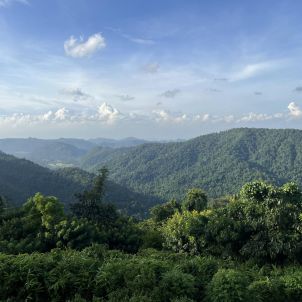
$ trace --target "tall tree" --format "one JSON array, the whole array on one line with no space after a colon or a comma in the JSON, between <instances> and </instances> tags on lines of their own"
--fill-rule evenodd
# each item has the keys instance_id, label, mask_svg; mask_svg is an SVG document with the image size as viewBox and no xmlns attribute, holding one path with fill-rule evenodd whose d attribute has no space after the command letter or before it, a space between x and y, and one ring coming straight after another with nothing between
<instances>
[{"instance_id":1,"label":"tall tree","mask_svg":"<svg viewBox=\"0 0 302 302\"><path fill-rule=\"evenodd\" d=\"M89 220L98 224L105 225L111 223L117 219L118 215L116 209L112 204L108 204L103 202L103 198L105 190L105 184L108 177L108 170L105 166L99 170L99 172L94 181L92 188L81 193L76 194L77 201L71 205L71 210L73 214L79 218L86 218Z\"/></svg>"}]
</instances>

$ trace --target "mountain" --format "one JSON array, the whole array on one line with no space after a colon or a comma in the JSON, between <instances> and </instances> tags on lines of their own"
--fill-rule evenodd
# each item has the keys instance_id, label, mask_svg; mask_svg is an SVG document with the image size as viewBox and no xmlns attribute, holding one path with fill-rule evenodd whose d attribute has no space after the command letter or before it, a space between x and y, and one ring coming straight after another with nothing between
<instances>
[{"instance_id":1,"label":"mountain","mask_svg":"<svg viewBox=\"0 0 302 302\"><path fill-rule=\"evenodd\" d=\"M0 195L4 196L9 200L16 204L22 204L29 197L38 192L48 195L55 195L65 203L69 203L73 201L74 197L74 193L81 191L85 188L82 184L63 177L55 172L24 159L19 159L13 156L0 152Z\"/></svg>"},{"instance_id":2,"label":"mountain","mask_svg":"<svg viewBox=\"0 0 302 302\"><path fill-rule=\"evenodd\" d=\"M127 138L126 138L118 140L113 139L101 138L90 139L89 141L99 146L111 148L119 148L136 146L147 143L149 143L149 141L133 137L129 137Z\"/></svg>"},{"instance_id":3,"label":"mountain","mask_svg":"<svg viewBox=\"0 0 302 302\"><path fill-rule=\"evenodd\" d=\"M189 187L200 187L207 191L211 197L217 197L237 192L244 183L257 179L263 179L279 184L292 180L302 185L302 131L290 129L259 129L242 128L205 135L183 142L160 144L162 143L151 143L129 148L110 150L103 148L96 149L82 157L81 166L91 172L105 164L109 169L112 180L137 192L157 196L161 199L165 199L182 196Z\"/></svg>"},{"instance_id":4,"label":"mountain","mask_svg":"<svg viewBox=\"0 0 302 302\"><path fill-rule=\"evenodd\" d=\"M28 160L22 159L0 152L0 196L4 196L7 200L14 204L19 205L25 202L28 197L32 196L37 192L47 195L52 195L58 197L64 204L68 204L74 201L74 194L82 191L90 187L93 181L95 175L77 168L69 168L59 169L54 171L36 164ZM157 199L150 196L146 196L142 194L136 193L112 181L107 181L104 200L115 204L117 208L131 215L141 217L146 216L150 207L154 205Z\"/></svg>"},{"instance_id":5,"label":"mountain","mask_svg":"<svg viewBox=\"0 0 302 302\"><path fill-rule=\"evenodd\" d=\"M83 139L66 138L54 139L38 139L34 138L18 139L0 139L0 149L1 151L18 157L27 159L46 167L52 168L71 167L78 166L79 159L95 148L101 147L108 148L115 148L136 146L142 144L147 143L147 141L135 138L127 138L119 140L100 138L87 140Z\"/></svg>"}]
</instances>

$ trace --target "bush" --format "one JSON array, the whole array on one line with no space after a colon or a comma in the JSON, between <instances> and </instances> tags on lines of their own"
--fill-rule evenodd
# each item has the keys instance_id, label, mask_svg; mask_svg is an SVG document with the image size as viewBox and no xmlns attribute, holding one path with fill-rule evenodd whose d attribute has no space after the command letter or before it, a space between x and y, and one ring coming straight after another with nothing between
<instances>
[{"instance_id":1,"label":"bush","mask_svg":"<svg viewBox=\"0 0 302 302\"><path fill-rule=\"evenodd\" d=\"M195 285L196 285L195 279L191 274L184 273L179 270L175 269L165 273L163 276L159 286L160 292L160 301L171 301L175 298L186 297L193 298L196 291Z\"/></svg>"},{"instance_id":2,"label":"bush","mask_svg":"<svg viewBox=\"0 0 302 302\"><path fill-rule=\"evenodd\" d=\"M253 297L254 301L257 302L279 302L288 301L285 297L283 287L281 282L278 278L274 277L270 278L271 277L265 277L265 278L258 280L255 281L250 284L248 288L250 293L250 296Z\"/></svg>"},{"instance_id":3,"label":"bush","mask_svg":"<svg viewBox=\"0 0 302 302\"><path fill-rule=\"evenodd\" d=\"M248 288L249 283L249 279L246 274L240 271L237 271L233 269L219 269L217 273L213 277L208 287L207 293L207 297L208 301L215 302L238 302L243 301L245 302L252 301L249 295Z\"/></svg>"},{"instance_id":4,"label":"bush","mask_svg":"<svg viewBox=\"0 0 302 302\"><path fill-rule=\"evenodd\" d=\"M289 302L302 301L302 272L301 267L299 270L290 268L286 270L285 269L284 275L280 277L280 279L284 287L284 289L286 297L286 301Z\"/></svg>"}]
</instances>

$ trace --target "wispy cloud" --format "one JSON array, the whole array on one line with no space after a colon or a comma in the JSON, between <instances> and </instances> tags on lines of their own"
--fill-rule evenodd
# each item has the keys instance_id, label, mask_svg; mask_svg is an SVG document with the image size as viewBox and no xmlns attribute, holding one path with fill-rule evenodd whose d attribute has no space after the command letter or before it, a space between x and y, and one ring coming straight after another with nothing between
<instances>
[{"instance_id":1,"label":"wispy cloud","mask_svg":"<svg viewBox=\"0 0 302 302\"><path fill-rule=\"evenodd\" d=\"M106 47L106 43L104 37L99 33L92 35L85 41L82 37L78 40L72 36L67 40L64 43L64 48L66 55L76 58L80 58L89 56L93 54L99 50L104 48Z\"/></svg>"},{"instance_id":2,"label":"wispy cloud","mask_svg":"<svg viewBox=\"0 0 302 302\"><path fill-rule=\"evenodd\" d=\"M214 81L219 82L226 82L230 79L226 78L215 78Z\"/></svg>"},{"instance_id":3,"label":"wispy cloud","mask_svg":"<svg viewBox=\"0 0 302 302\"><path fill-rule=\"evenodd\" d=\"M122 37L134 43L144 45L154 45L155 43L155 41L151 39L141 38L143 37L137 37L124 33L122 30L117 28L107 27L107 29L113 32L118 34Z\"/></svg>"},{"instance_id":4,"label":"wispy cloud","mask_svg":"<svg viewBox=\"0 0 302 302\"><path fill-rule=\"evenodd\" d=\"M236 72L235 72L230 76L231 81L237 81L249 79L267 72L277 68L278 64L275 62L261 62L259 63L253 64L249 64L245 66L240 70Z\"/></svg>"},{"instance_id":5,"label":"wispy cloud","mask_svg":"<svg viewBox=\"0 0 302 302\"><path fill-rule=\"evenodd\" d=\"M0 7L7 7L15 3L21 3L19 4L29 5L29 2L26 0L0 0Z\"/></svg>"},{"instance_id":6,"label":"wispy cloud","mask_svg":"<svg viewBox=\"0 0 302 302\"><path fill-rule=\"evenodd\" d=\"M160 68L160 67L159 63L155 62L154 63L150 63L143 66L142 69L145 73L154 74L158 72Z\"/></svg>"}]
</instances>

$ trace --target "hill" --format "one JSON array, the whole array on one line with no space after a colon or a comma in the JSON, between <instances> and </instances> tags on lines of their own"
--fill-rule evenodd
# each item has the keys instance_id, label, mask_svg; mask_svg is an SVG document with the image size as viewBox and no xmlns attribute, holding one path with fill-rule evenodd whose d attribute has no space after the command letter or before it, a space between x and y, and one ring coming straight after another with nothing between
<instances>
[{"instance_id":1,"label":"hill","mask_svg":"<svg viewBox=\"0 0 302 302\"><path fill-rule=\"evenodd\" d=\"M17 205L24 203L28 197L33 196L36 192L40 192L45 195L53 195L59 198L66 205L74 201L74 194L82 191L88 188L92 183L94 175L77 168L69 168L59 169L54 171L36 164L30 161L23 159L19 159L13 156L0 152L0 196L4 196L7 200ZM106 186L106 191L105 200L113 203L121 210L129 214L141 217L146 215L150 206L154 205L155 199L151 197L147 197L142 194L135 193L124 187L109 180Z\"/></svg>"},{"instance_id":2,"label":"hill","mask_svg":"<svg viewBox=\"0 0 302 302\"><path fill-rule=\"evenodd\" d=\"M279 184L292 180L302 185L302 131L290 129L258 129L243 128L205 135L183 142L161 144L157 143L146 144L135 147L110 150L103 148L94 149L92 153L86 154L82 159L80 166L91 171L102 165L106 164L114 181L135 191L149 195L154 195L164 199L182 196L187 188L194 187L202 187L212 197L216 197L237 192L244 183L257 179L262 179Z\"/></svg>"},{"instance_id":3,"label":"hill","mask_svg":"<svg viewBox=\"0 0 302 302\"><path fill-rule=\"evenodd\" d=\"M63 177L55 172L24 159L19 159L13 156L0 152L0 195L4 196L9 200L17 204L21 204L29 197L38 192L48 195L55 195L65 203L70 203L73 199L74 193L79 192L85 188L82 184Z\"/></svg>"}]
</instances>

